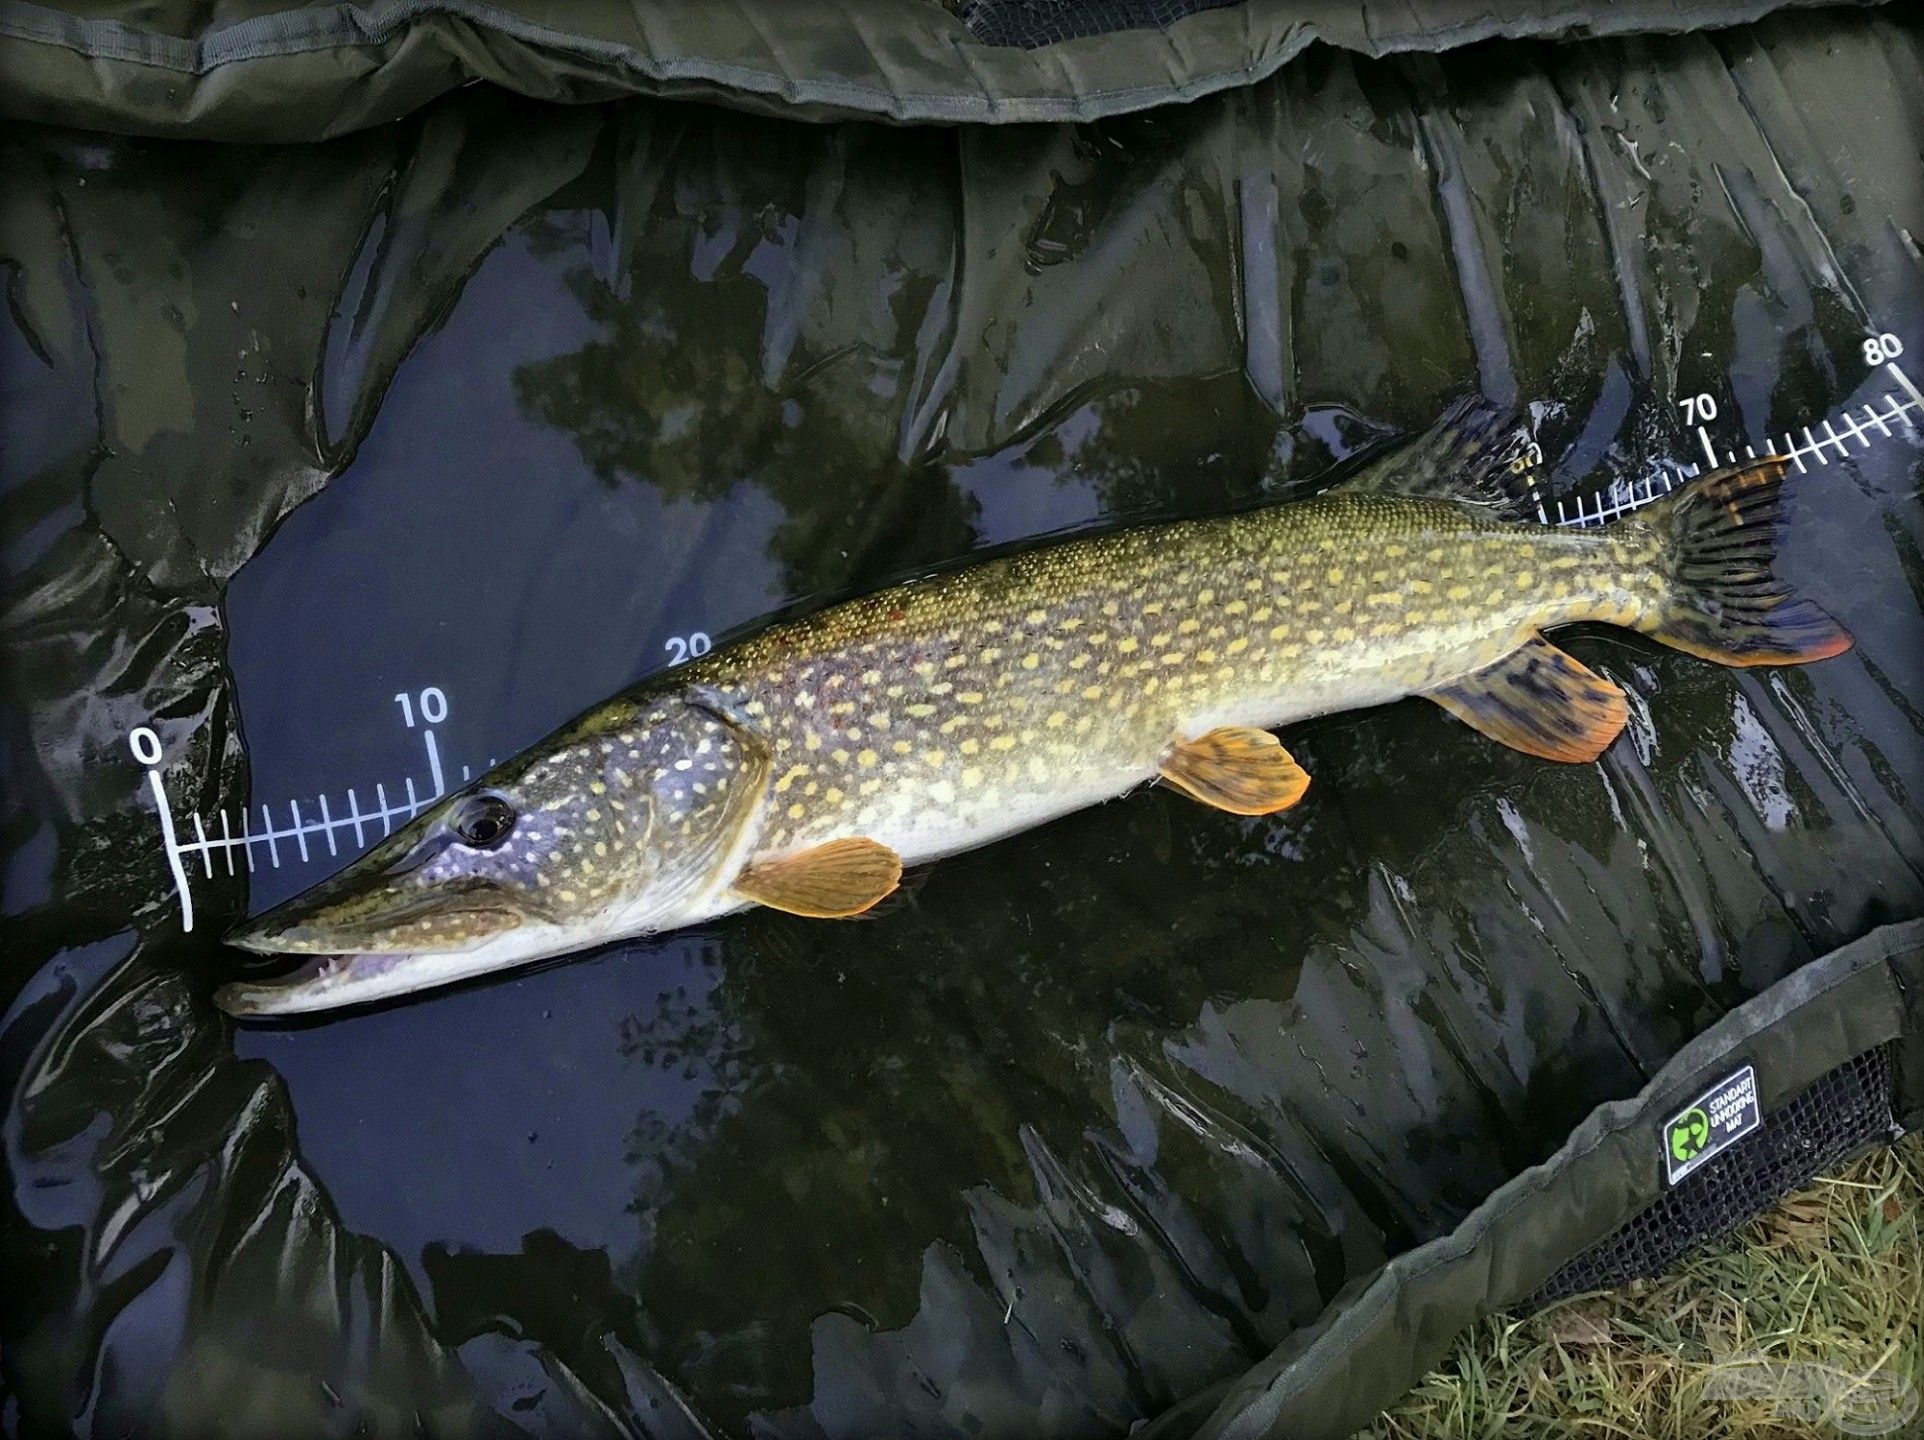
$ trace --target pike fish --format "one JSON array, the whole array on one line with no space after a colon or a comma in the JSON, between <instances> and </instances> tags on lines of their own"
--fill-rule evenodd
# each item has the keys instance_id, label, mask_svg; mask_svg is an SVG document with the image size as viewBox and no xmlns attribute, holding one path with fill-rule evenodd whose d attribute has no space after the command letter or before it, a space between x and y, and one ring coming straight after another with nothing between
<instances>
[{"instance_id":1,"label":"pike fish","mask_svg":"<svg viewBox=\"0 0 1924 1440\"><path fill-rule=\"evenodd\" d=\"M1849 634L1810 602L1792 598L1771 573L1786 464L1775 458L1713 472L1606 527L1581 531L1532 523L1512 430L1488 405L1453 409L1427 436L1333 491L1298 503L1079 538L921 578L761 631L618 695L429 809L332 878L249 923L229 939L249 951L309 957L285 977L226 985L216 999L236 1015L284 1015L373 1001L759 905L806 917L849 917L895 890L904 868L986 843L1159 780L1202 803L1240 816L1280 812L1301 800L1310 780L1271 730L1307 717L1422 695L1495 741L1552 761L1592 762L1625 726L1623 692L1543 637L1570 622L1612 623L1707 660L1739 666L1812 662L1849 648Z\"/></svg>"}]
</instances>

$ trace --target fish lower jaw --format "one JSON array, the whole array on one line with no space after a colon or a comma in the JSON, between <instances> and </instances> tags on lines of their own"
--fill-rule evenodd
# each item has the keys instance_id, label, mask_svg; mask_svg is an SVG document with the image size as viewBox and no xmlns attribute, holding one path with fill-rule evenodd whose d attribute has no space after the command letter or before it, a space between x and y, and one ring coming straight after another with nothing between
<instances>
[{"instance_id":1,"label":"fish lower jaw","mask_svg":"<svg viewBox=\"0 0 1924 1440\"><path fill-rule=\"evenodd\" d=\"M262 1018L294 1016L363 1005L517 967L600 942L556 937L549 943L536 943L523 931L462 950L315 954L289 973L265 979L235 981L219 988L213 997L220 1008L239 1018Z\"/></svg>"},{"instance_id":2,"label":"fish lower jaw","mask_svg":"<svg viewBox=\"0 0 1924 1440\"><path fill-rule=\"evenodd\" d=\"M408 954L366 955L334 953L313 955L291 972L268 979L235 981L220 987L214 994L215 1003L227 1013L242 1018L294 1015L354 1004L391 992L377 983L381 974L413 958ZM264 954L299 953L247 944L246 948Z\"/></svg>"},{"instance_id":3,"label":"fish lower jaw","mask_svg":"<svg viewBox=\"0 0 1924 1440\"><path fill-rule=\"evenodd\" d=\"M265 979L235 981L218 989L213 999L220 1008L240 1018L290 1017L369 1004L563 956L581 954L607 944L648 935L746 908L746 903L725 893L700 899L669 914L657 910L599 917L592 925L523 927L462 950L307 954L303 963L289 973ZM277 941L255 946L235 941L260 954L298 955Z\"/></svg>"},{"instance_id":4,"label":"fish lower jaw","mask_svg":"<svg viewBox=\"0 0 1924 1440\"><path fill-rule=\"evenodd\" d=\"M366 1005L563 955L579 954L604 945L696 924L748 908L751 903L735 895L722 882L664 907L657 896L647 905L596 917L592 924L519 929L463 950L364 953L318 950L312 944L280 937L231 936L229 943L259 954L305 958L293 971L268 979L234 981L216 990L217 1006L240 1019L291 1017Z\"/></svg>"}]
</instances>

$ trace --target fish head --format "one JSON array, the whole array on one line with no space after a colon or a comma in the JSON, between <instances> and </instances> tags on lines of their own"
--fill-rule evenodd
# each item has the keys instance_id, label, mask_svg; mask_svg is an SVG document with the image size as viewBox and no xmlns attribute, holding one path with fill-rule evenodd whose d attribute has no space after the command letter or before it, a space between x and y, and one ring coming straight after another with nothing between
<instances>
[{"instance_id":1,"label":"fish head","mask_svg":"<svg viewBox=\"0 0 1924 1440\"><path fill-rule=\"evenodd\" d=\"M765 751L728 713L704 699L675 694L638 702L615 702L430 807L333 877L249 922L228 937L229 943L256 953L312 957L288 976L225 985L215 996L220 1006L238 1015L295 1014L380 999L682 923L717 911L714 898L731 877L768 774Z\"/></svg>"}]
</instances>

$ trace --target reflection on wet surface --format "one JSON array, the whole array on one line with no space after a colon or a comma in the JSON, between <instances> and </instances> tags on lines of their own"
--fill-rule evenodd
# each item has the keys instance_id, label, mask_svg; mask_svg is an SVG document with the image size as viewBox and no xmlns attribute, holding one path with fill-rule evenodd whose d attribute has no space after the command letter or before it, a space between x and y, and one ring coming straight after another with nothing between
<instances>
[{"instance_id":1,"label":"reflection on wet surface","mask_svg":"<svg viewBox=\"0 0 1924 1440\"><path fill-rule=\"evenodd\" d=\"M164 1414L188 1433L254 1405L292 1430L432 1411L451 1433L672 1432L683 1403L715 1429L776 1435L1119 1433L1308 1325L1347 1281L1438 1232L1726 1011L1814 955L1921 907L1918 448L1902 434L1811 468L1785 569L1857 633L1851 655L1800 671L1726 672L1618 633L1576 633L1570 648L1629 692L1631 729L1599 766L1559 767L1494 747L1425 703L1315 721L1290 734L1316 788L1285 816L1239 821L1154 790L934 867L873 919L821 925L763 911L326 1024L233 1029L207 997L239 962L218 933L341 864L354 847L191 876L200 921L183 937L129 729L155 728L176 813L210 816L428 777L422 738L394 697L441 689L438 760L478 768L668 661L671 644L1046 532L1284 497L1468 387L1516 388L1565 487L1692 453L1674 398L1715 390L1732 444L1880 397L1892 382L1857 359L1866 328L1924 344L1924 295L1894 233L1905 189L1836 204L1837 174L1893 175L1888 138L1834 125L1835 167L1706 41L1677 39L1365 66L1317 54L1253 91L1090 129L967 132L805 127L656 104L551 110L471 92L381 132L271 153L15 133L0 148L10 306L0 317L7 596L5 888L12 935L0 1068L8 1086L6 1290L36 1299L3 1319L15 1416ZM1785 18L1745 41L1754 67L1810 67L1808 18ZM1911 75L1915 44L1873 16L1827 26Z\"/></svg>"}]
</instances>

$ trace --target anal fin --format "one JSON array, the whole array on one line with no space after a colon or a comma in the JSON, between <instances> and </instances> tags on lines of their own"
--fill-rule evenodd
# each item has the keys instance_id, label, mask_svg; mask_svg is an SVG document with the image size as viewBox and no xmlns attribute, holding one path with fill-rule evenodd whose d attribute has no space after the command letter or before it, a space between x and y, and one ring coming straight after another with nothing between
<instances>
[{"instance_id":1,"label":"anal fin","mask_svg":"<svg viewBox=\"0 0 1924 1440\"><path fill-rule=\"evenodd\" d=\"M844 918L866 911L898 887L902 871L901 857L887 846L864 836L836 840L782 859L744 869L731 886L736 894L765 906L793 914L817 918Z\"/></svg>"},{"instance_id":2,"label":"anal fin","mask_svg":"<svg viewBox=\"0 0 1924 1440\"><path fill-rule=\"evenodd\" d=\"M1160 766L1161 778L1195 800L1232 813L1250 815L1273 813L1296 804L1307 788L1310 779L1272 733L1249 727L1220 727L1195 738L1177 740Z\"/></svg>"},{"instance_id":3,"label":"anal fin","mask_svg":"<svg viewBox=\"0 0 1924 1440\"><path fill-rule=\"evenodd\" d=\"M1498 662L1448 686L1428 692L1428 697L1492 740L1541 758L1576 763L1593 761L1618 737L1628 717L1623 691L1538 635Z\"/></svg>"}]
</instances>

